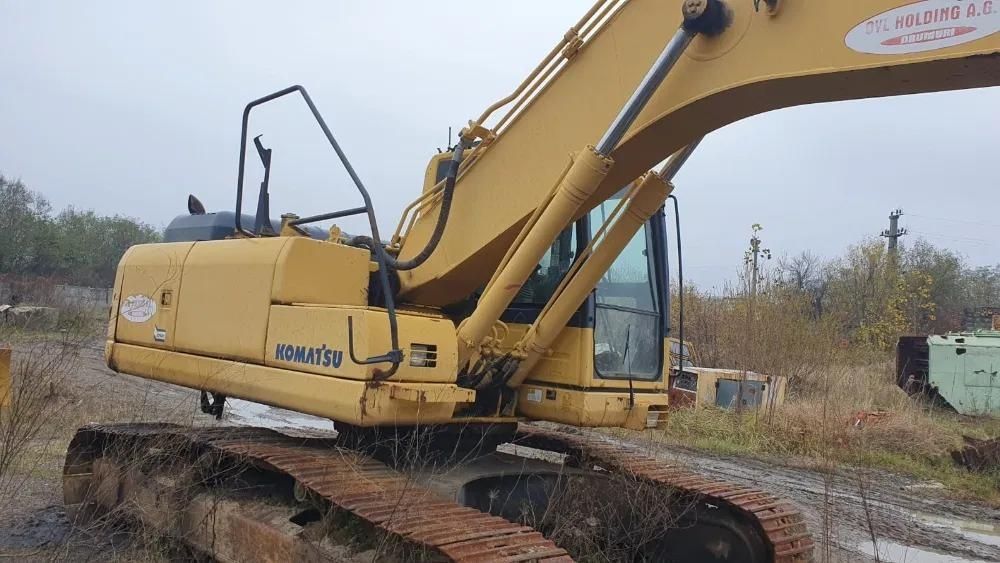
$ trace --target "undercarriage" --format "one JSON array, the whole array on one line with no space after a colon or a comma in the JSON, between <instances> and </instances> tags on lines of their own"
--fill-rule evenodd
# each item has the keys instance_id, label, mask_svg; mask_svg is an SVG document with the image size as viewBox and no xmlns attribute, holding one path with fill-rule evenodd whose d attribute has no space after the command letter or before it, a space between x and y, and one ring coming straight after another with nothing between
<instances>
[{"instance_id":1,"label":"undercarriage","mask_svg":"<svg viewBox=\"0 0 1000 563\"><path fill-rule=\"evenodd\" d=\"M217 561L343 561L345 549L378 561L811 561L813 544L801 515L792 505L765 492L702 477L599 434L553 425L522 424L505 428L472 428L444 433L435 430L381 433L351 429L338 435L289 433L246 427L191 428L162 424L85 426L72 440L64 472L64 494L68 511L76 522L99 520L136 522Z\"/></svg>"}]
</instances>

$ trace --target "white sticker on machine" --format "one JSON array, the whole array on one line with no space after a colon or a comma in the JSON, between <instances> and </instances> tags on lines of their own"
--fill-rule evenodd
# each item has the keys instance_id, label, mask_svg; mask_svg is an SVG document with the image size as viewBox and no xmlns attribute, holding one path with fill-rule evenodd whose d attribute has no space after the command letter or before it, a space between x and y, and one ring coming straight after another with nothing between
<instances>
[{"instance_id":1,"label":"white sticker on machine","mask_svg":"<svg viewBox=\"0 0 1000 563\"><path fill-rule=\"evenodd\" d=\"M526 399L530 402L534 402L538 403L542 402L543 397L543 393L541 389L529 389L526 395Z\"/></svg>"},{"instance_id":2,"label":"white sticker on machine","mask_svg":"<svg viewBox=\"0 0 1000 563\"><path fill-rule=\"evenodd\" d=\"M120 310L121 316L130 322L137 323L142 323L147 321L153 317L156 312L156 304L154 300L144 295L133 295L127 297L122 304Z\"/></svg>"},{"instance_id":3,"label":"white sticker on machine","mask_svg":"<svg viewBox=\"0 0 1000 563\"><path fill-rule=\"evenodd\" d=\"M846 35L845 40L848 47L858 52L876 54L903 54L935 50L955 46L989 36L1000 31L1000 0L921 0L885 12L861 22Z\"/></svg>"}]
</instances>

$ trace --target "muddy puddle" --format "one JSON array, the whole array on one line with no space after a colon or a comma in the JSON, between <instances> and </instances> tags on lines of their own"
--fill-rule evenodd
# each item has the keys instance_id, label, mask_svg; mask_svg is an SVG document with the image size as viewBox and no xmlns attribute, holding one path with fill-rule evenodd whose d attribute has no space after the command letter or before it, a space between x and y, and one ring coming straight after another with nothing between
<instances>
[{"instance_id":1,"label":"muddy puddle","mask_svg":"<svg viewBox=\"0 0 1000 563\"><path fill-rule=\"evenodd\" d=\"M971 559L934 552L903 545L887 540L877 541L877 554L871 543L864 543L856 547L859 551L869 556L875 557L877 561L888 563L963 563L988 561L981 559Z\"/></svg>"},{"instance_id":2,"label":"muddy puddle","mask_svg":"<svg viewBox=\"0 0 1000 563\"><path fill-rule=\"evenodd\" d=\"M880 561L896 563L962 563L988 561L992 561L996 559L983 559L960 556L904 545L888 540L877 540L877 553L870 541L857 545L858 551L877 558ZM949 531L966 539L972 544L979 544L1000 547L1000 525L988 522L950 518L917 512L908 512L914 520L931 527Z\"/></svg>"},{"instance_id":3,"label":"muddy puddle","mask_svg":"<svg viewBox=\"0 0 1000 563\"><path fill-rule=\"evenodd\" d=\"M924 522L931 526L949 529L973 541L993 546L1000 547L1000 523L992 523L977 521L947 518L923 513L911 513L915 518Z\"/></svg>"},{"instance_id":4,"label":"muddy puddle","mask_svg":"<svg viewBox=\"0 0 1000 563\"><path fill-rule=\"evenodd\" d=\"M969 548L976 546L990 546L1000 548L1000 524L990 522L948 517L913 511L900 510L900 515L911 519L915 524L945 535L952 535L958 539L955 543L962 547ZM861 542L856 546L856 550L882 562L893 563L967 563L987 561L996 561L996 557L982 558L945 552L922 546L906 545L888 538L877 538L875 545L869 540Z\"/></svg>"}]
</instances>

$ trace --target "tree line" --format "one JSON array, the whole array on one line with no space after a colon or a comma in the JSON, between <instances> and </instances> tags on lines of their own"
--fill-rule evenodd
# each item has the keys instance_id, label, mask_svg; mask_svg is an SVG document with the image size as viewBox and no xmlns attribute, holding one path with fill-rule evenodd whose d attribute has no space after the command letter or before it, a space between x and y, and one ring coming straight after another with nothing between
<instances>
[{"instance_id":1,"label":"tree line","mask_svg":"<svg viewBox=\"0 0 1000 563\"><path fill-rule=\"evenodd\" d=\"M963 314L966 309L1000 306L1000 266L971 266L959 253L919 240L890 251L882 239L866 239L850 246L839 256L825 260L809 252L770 260L762 251L758 253L759 270L753 273L753 248L761 245L757 227L739 279L720 290L709 291L689 286L684 289L685 339L693 342L705 366L745 369L796 376L816 373L833 360L850 363L885 357L901 335L934 334L963 329ZM677 328L679 300L672 299L673 326Z\"/></svg>"},{"instance_id":2,"label":"tree line","mask_svg":"<svg viewBox=\"0 0 1000 563\"><path fill-rule=\"evenodd\" d=\"M685 291L689 322L702 324L701 339L715 340L728 330L740 327L745 315L775 314L772 324L812 333L819 330L836 335L839 341L875 349L889 349L899 334L944 332L961 328L962 311L967 308L1000 306L1000 265L971 267L960 254L920 239L891 253L881 239L868 239L851 246L840 256L826 261L809 252L770 261L764 255L757 273L751 273L749 259L739 281L718 294L689 287ZM111 287L119 259L129 246L161 240L160 230L141 221L119 215L107 216L70 207L56 214L45 196L28 188L23 182L0 175L0 275L47 278L62 283L99 287ZM757 310L745 310L741 304L752 298ZM758 226L753 233L759 249Z\"/></svg>"},{"instance_id":3,"label":"tree line","mask_svg":"<svg viewBox=\"0 0 1000 563\"><path fill-rule=\"evenodd\" d=\"M47 199L41 194L30 189L21 181L0 175L0 274L24 277L48 278L62 283L96 287L112 287L118 262L126 249L133 245L161 240L159 229L130 217L100 215L91 210L80 210L69 207L55 214Z\"/></svg>"},{"instance_id":4,"label":"tree line","mask_svg":"<svg viewBox=\"0 0 1000 563\"><path fill-rule=\"evenodd\" d=\"M779 260L774 273L776 289L787 289L809 297L813 317L834 317L843 325L846 337L876 347L883 347L895 341L896 336L904 333L923 334L962 329L963 312L967 309L1000 306L1000 265L972 267L960 254L922 239L891 252L881 240L870 239L851 246L842 256L824 262L808 252Z\"/></svg>"}]
</instances>

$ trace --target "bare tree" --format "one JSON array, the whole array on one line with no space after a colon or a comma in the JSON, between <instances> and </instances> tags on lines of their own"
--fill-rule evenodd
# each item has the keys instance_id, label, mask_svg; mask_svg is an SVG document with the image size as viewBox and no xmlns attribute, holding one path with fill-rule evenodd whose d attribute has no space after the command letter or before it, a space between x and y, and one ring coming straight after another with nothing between
<instances>
[{"instance_id":1,"label":"bare tree","mask_svg":"<svg viewBox=\"0 0 1000 563\"><path fill-rule=\"evenodd\" d=\"M779 259L778 264L783 278L786 282L792 284L798 291L807 291L812 284L816 281L822 267L820 259L810 251L806 250L792 257L783 257Z\"/></svg>"},{"instance_id":2,"label":"bare tree","mask_svg":"<svg viewBox=\"0 0 1000 563\"><path fill-rule=\"evenodd\" d=\"M825 309L824 304L829 288L830 279L828 266L816 255L807 250L793 257L784 257L779 260L779 269L782 279L796 290L809 295L814 318L820 318L824 313Z\"/></svg>"}]
</instances>

